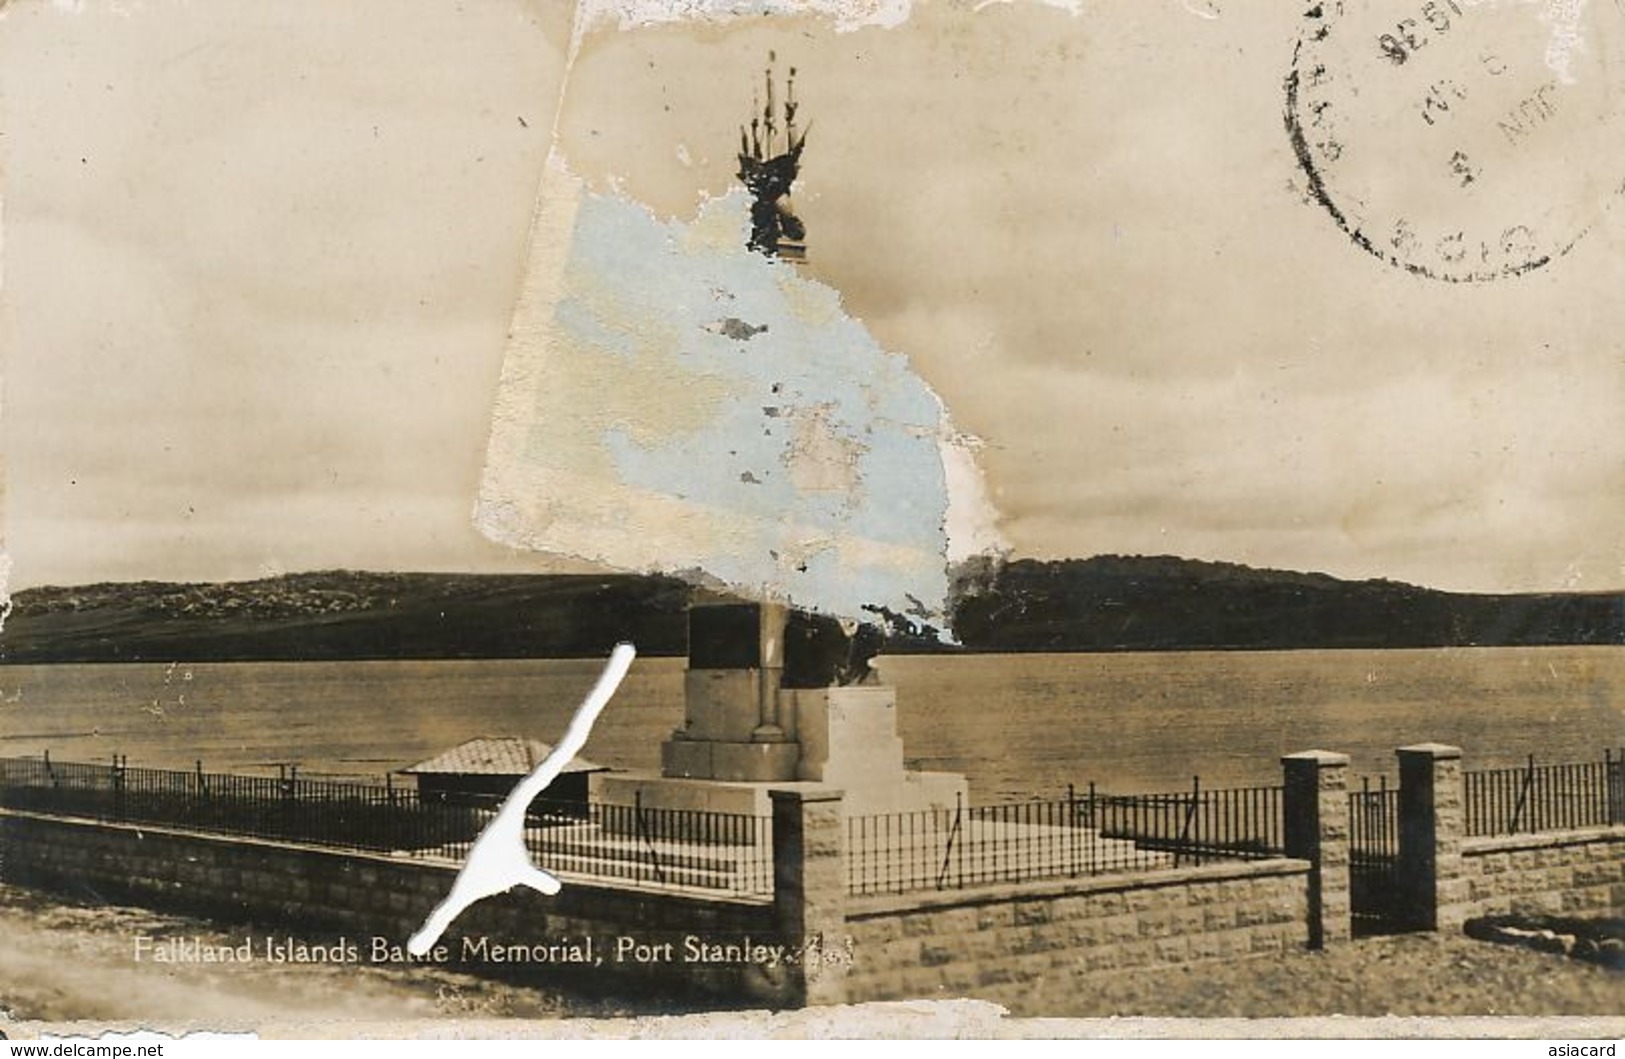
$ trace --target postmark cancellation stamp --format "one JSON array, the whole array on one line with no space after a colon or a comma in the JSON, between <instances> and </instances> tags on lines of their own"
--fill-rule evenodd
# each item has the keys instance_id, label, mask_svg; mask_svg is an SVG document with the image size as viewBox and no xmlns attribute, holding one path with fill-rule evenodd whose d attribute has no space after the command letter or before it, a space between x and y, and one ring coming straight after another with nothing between
<instances>
[{"instance_id":1,"label":"postmark cancellation stamp","mask_svg":"<svg viewBox=\"0 0 1625 1059\"><path fill-rule=\"evenodd\" d=\"M1447 282L1478 282L1520 276L1550 265L1571 250L1625 188L1625 137L1621 137L1625 91L1625 4L1612 0L1325 0L1306 7L1286 84L1286 126L1311 199L1364 251L1414 275Z\"/></svg>"}]
</instances>

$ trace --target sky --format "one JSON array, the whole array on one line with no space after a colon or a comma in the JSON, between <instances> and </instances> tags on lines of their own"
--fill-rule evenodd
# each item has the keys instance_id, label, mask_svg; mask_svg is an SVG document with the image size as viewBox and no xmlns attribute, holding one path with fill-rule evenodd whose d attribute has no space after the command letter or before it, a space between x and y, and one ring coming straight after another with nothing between
<instances>
[{"instance_id":1,"label":"sky","mask_svg":"<svg viewBox=\"0 0 1625 1059\"><path fill-rule=\"evenodd\" d=\"M1558 192L1590 228L1547 267L1493 282L1449 284L1404 270L1357 248L1313 195L1284 127L1285 83L1302 26L1279 6L1083 1L1076 12L1027 4L919 4L900 26L839 32L815 17L591 32L565 74L570 11L543 3L286 5L9 5L0 19L3 174L6 532L14 586L103 580L227 578L317 568L520 570L555 564L482 539L471 519L537 189L557 125L559 155L591 192L647 205L657 218L686 221L733 182L733 149L769 51L799 68L797 92L812 128L795 205L809 228L807 275L839 291L844 309L936 391L959 428L977 436L988 490L1013 555L1171 554L1484 592L1625 587L1625 405L1623 217L1613 208L1625 140L1548 121L1538 157L1575 180L1482 199L1485 212L1513 224ZM1349 132L1376 159L1377 195L1412 169L1379 128ZM1459 141L1478 155L1502 99ZM1446 72L1473 65L1435 40ZM1594 56L1611 54L1617 34L1587 39Z\"/></svg>"}]
</instances>

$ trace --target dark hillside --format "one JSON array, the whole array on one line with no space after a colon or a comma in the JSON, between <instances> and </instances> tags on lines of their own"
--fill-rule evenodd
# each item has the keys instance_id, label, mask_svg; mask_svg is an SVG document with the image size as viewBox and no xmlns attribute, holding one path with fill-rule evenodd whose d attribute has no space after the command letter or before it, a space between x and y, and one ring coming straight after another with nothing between
<instances>
[{"instance_id":1,"label":"dark hillside","mask_svg":"<svg viewBox=\"0 0 1625 1059\"><path fill-rule=\"evenodd\" d=\"M966 571L955 608L954 631L968 649L980 651L1064 651L1578 645L1625 643L1625 593L1502 595L1453 594L1385 580L1345 581L1324 575L1277 571L1167 557L1102 556L1084 560L1016 561L996 570Z\"/></svg>"},{"instance_id":2,"label":"dark hillside","mask_svg":"<svg viewBox=\"0 0 1625 1059\"><path fill-rule=\"evenodd\" d=\"M621 639L631 639L645 655L680 654L686 648L684 608L692 590L677 580L632 576L384 574L337 571L301 574L254 581L212 584L128 583L18 591L0 641L0 658L7 662L192 660L196 661L415 658L577 657L604 655Z\"/></svg>"},{"instance_id":3,"label":"dark hillside","mask_svg":"<svg viewBox=\"0 0 1625 1059\"><path fill-rule=\"evenodd\" d=\"M685 606L696 590L673 578L620 575L512 575L392 574L333 571L215 584L143 582L26 589L17 593L0 639L0 662L192 661L572 657L602 656L621 639L631 639L644 655L682 655L686 641ZM1625 644L1625 593L1506 595L1453 594L1382 580L1351 582L1330 577L1172 558L1103 556L1087 559L971 566L958 572L953 627L965 650L985 652L1427 647ZM931 625L876 607L873 618L887 630L889 653L954 650L937 642Z\"/></svg>"}]
</instances>

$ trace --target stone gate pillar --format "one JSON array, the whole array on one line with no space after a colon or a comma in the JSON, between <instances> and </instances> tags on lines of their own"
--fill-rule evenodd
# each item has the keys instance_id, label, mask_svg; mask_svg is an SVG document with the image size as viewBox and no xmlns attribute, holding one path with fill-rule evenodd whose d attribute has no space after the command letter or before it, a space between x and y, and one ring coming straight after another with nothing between
<instances>
[{"instance_id":1,"label":"stone gate pillar","mask_svg":"<svg viewBox=\"0 0 1625 1059\"><path fill-rule=\"evenodd\" d=\"M1351 938L1349 859L1348 755L1312 749L1283 757L1283 804L1285 851L1288 856L1310 861L1309 890L1309 944L1313 949Z\"/></svg>"},{"instance_id":2,"label":"stone gate pillar","mask_svg":"<svg viewBox=\"0 0 1625 1059\"><path fill-rule=\"evenodd\" d=\"M774 883L774 908L783 942L801 951L801 959L785 968L786 1003L792 1006L837 1004L845 1002L846 952L846 831L841 790L772 790Z\"/></svg>"},{"instance_id":3,"label":"stone gate pillar","mask_svg":"<svg viewBox=\"0 0 1625 1059\"><path fill-rule=\"evenodd\" d=\"M1419 929L1459 931L1464 924L1467 888L1462 859L1465 819L1461 748L1429 742L1397 749L1400 778L1399 809L1399 885L1404 888L1414 918L1408 925Z\"/></svg>"}]
</instances>

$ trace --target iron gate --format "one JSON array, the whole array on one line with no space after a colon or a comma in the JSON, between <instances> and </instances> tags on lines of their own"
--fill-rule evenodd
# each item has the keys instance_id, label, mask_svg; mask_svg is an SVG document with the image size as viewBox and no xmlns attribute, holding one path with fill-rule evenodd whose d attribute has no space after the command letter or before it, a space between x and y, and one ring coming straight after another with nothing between
<instances>
[{"instance_id":1,"label":"iron gate","mask_svg":"<svg viewBox=\"0 0 1625 1059\"><path fill-rule=\"evenodd\" d=\"M1367 776L1362 779L1361 789L1349 793L1350 890L1352 930L1356 936L1402 932L1408 927L1407 902L1399 875L1399 790L1388 786L1385 776L1374 790Z\"/></svg>"}]
</instances>

